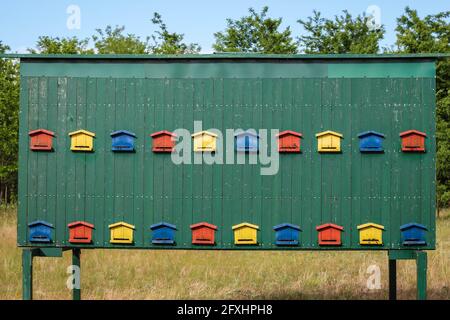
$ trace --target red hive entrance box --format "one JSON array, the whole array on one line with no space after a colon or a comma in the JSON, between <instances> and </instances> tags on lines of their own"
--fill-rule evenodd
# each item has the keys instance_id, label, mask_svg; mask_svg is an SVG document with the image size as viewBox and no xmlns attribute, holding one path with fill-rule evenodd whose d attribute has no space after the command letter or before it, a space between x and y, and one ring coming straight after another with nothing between
<instances>
[{"instance_id":1,"label":"red hive entrance box","mask_svg":"<svg viewBox=\"0 0 450 320\"><path fill-rule=\"evenodd\" d=\"M425 140L426 134L422 132L415 130L409 130L404 132L400 133L400 136L402 140L402 151L405 152L425 152Z\"/></svg>"},{"instance_id":2,"label":"red hive entrance box","mask_svg":"<svg viewBox=\"0 0 450 320\"><path fill-rule=\"evenodd\" d=\"M343 227L335 224L329 223L315 227L317 228L315 229L319 232L318 237L319 245L341 245L341 232L343 231Z\"/></svg>"},{"instance_id":3,"label":"red hive entrance box","mask_svg":"<svg viewBox=\"0 0 450 320\"><path fill-rule=\"evenodd\" d=\"M201 222L201 223L194 224L189 227L192 229L192 243L195 244L214 245L215 243L215 231L217 230L217 226L205 222Z\"/></svg>"},{"instance_id":4,"label":"red hive entrance box","mask_svg":"<svg viewBox=\"0 0 450 320\"><path fill-rule=\"evenodd\" d=\"M294 131L288 130L281 132L277 135L278 139L278 151L281 152L300 152L300 150L302 134Z\"/></svg>"},{"instance_id":5,"label":"red hive entrance box","mask_svg":"<svg viewBox=\"0 0 450 320\"><path fill-rule=\"evenodd\" d=\"M52 149L52 145L54 134L54 132L48 130L42 129L38 129L29 132L30 140L30 148L31 150L40 151L51 151Z\"/></svg>"},{"instance_id":6,"label":"red hive entrance box","mask_svg":"<svg viewBox=\"0 0 450 320\"><path fill-rule=\"evenodd\" d=\"M92 230L94 227L94 225L83 221L78 221L68 224L68 226L70 231L70 235L69 242L72 243L91 243L92 241Z\"/></svg>"},{"instance_id":7,"label":"red hive entrance box","mask_svg":"<svg viewBox=\"0 0 450 320\"><path fill-rule=\"evenodd\" d=\"M157 152L172 152L175 144L175 142L173 138L177 136L171 132L164 130L162 131L156 132L150 135L153 139L153 146L152 151Z\"/></svg>"}]
</instances>

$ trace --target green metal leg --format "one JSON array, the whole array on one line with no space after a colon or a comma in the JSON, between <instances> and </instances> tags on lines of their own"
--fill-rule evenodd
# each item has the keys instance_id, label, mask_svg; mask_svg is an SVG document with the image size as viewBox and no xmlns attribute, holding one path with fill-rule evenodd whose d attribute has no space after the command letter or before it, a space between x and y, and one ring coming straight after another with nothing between
<instances>
[{"instance_id":1,"label":"green metal leg","mask_svg":"<svg viewBox=\"0 0 450 320\"><path fill-rule=\"evenodd\" d=\"M417 274L417 299L420 300L426 300L427 298L427 253L423 251L418 251L417 254L416 258Z\"/></svg>"},{"instance_id":2,"label":"green metal leg","mask_svg":"<svg viewBox=\"0 0 450 320\"><path fill-rule=\"evenodd\" d=\"M80 270L80 272L78 275L81 279L81 265L80 261L81 251L80 249L73 249L72 252L72 265L78 267L78 270ZM73 300L81 300L81 288L79 287L74 286L72 290L72 294Z\"/></svg>"},{"instance_id":3,"label":"green metal leg","mask_svg":"<svg viewBox=\"0 0 450 320\"><path fill-rule=\"evenodd\" d=\"M397 300L397 261L394 259L389 259L389 300Z\"/></svg>"},{"instance_id":4,"label":"green metal leg","mask_svg":"<svg viewBox=\"0 0 450 320\"><path fill-rule=\"evenodd\" d=\"M396 300L396 260L416 260L417 272L417 300L425 300L427 297L427 254L425 251L403 250L390 250L388 254L389 256L389 300Z\"/></svg>"},{"instance_id":5,"label":"green metal leg","mask_svg":"<svg viewBox=\"0 0 450 320\"><path fill-rule=\"evenodd\" d=\"M22 256L23 288L22 294L23 300L32 300L32 295L33 291L32 287L33 283L33 253L32 249L23 249L22 252Z\"/></svg>"}]
</instances>

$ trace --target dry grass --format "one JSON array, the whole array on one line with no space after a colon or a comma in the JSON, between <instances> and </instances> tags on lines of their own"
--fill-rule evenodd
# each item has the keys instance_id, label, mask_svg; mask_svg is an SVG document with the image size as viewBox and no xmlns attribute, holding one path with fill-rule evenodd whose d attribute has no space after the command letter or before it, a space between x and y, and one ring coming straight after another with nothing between
<instances>
[{"instance_id":1,"label":"dry grass","mask_svg":"<svg viewBox=\"0 0 450 320\"><path fill-rule=\"evenodd\" d=\"M385 252L271 252L193 251L94 250L84 250L82 254L82 299L387 299L387 258ZM15 211L0 212L0 299L21 299L21 250L16 247L16 228ZM428 298L433 299L450 299L450 211L447 211L437 223L438 250L429 252L428 287ZM70 265L71 253L65 253L63 258L36 258L34 276L34 299L70 299L71 295L65 284L67 279L66 268ZM415 299L415 261L400 261L398 267L399 299ZM381 290L367 290L366 285L367 277L366 270L370 264L377 264L381 267L382 286Z\"/></svg>"}]
</instances>

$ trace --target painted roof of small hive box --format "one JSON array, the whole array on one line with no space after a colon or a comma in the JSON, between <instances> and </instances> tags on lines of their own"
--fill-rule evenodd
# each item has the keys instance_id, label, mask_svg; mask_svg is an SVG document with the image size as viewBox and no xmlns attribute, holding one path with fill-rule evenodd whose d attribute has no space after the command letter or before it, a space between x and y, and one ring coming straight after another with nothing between
<instances>
[{"instance_id":1,"label":"painted roof of small hive box","mask_svg":"<svg viewBox=\"0 0 450 320\"><path fill-rule=\"evenodd\" d=\"M79 130L75 131L71 132L70 131L69 136L80 134L85 134L90 136L95 137L95 133L89 132L91 131L83 130Z\"/></svg>"},{"instance_id":2,"label":"painted roof of small hive box","mask_svg":"<svg viewBox=\"0 0 450 320\"><path fill-rule=\"evenodd\" d=\"M302 134L301 133L290 130L287 130L283 131L277 134L276 136L279 137L287 135L293 135L298 137L302 137Z\"/></svg>"},{"instance_id":3,"label":"painted roof of small hive box","mask_svg":"<svg viewBox=\"0 0 450 320\"><path fill-rule=\"evenodd\" d=\"M363 229L370 227L372 227L382 230L384 230L384 226L370 222L363 224L357 226L357 228L358 230Z\"/></svg>"},{"instance_id":4,"label":"painted roof of small hive box","mask_svg":"<svg viewBox=\"0 0 450 320\"><path fill-rule=\"evenodd\" d=\"M117 130L119 131L115 131L110 134L112 138L113 137L120 135L126 135L136 138L136 135L133 133L129 131L125 130Z\"/></svg>"},{"instance_id":5,"label":"painted roof of small hive box","mask_svg":"<svg viewBox=\"0 0 450 320\"><path fill-rule=\"evenodd\" d=\"M327 130L328 131L324 131L316 134L316 137L318 137L330 134L331 135L333 135L341 138L344 136L341 134L333 131Z\"/></svg>"},{"instance_id":6,"label":"painted roof of small hive box","mask_svg":"<svg viewBox=\"0 0 450 320\"><path fill-rule=\"evenodd\" d=\"M30 227L37 225L43 225L48 227L53 228L53 225L52 224L42 220L36 220L38 221L34 221L28 224L29 228Z\"/></svg>"},{"instance_id":7,"label":"painted roof of small hive box","mask_svg":"<svg viewBox=\"0 0 450 320\"><path fill-rule=\"evenodd\" d=\"M175 137L176 137L176 134L173 133L169 131L165 130L163 130L150 134L151 137L154 137L162 135L169 135Z\"/></svg>"},{"instance_id":8,"label":"painted roof of small hive box","mask_svg":"<svg viewBox=\"0 0 450 320\"><path fill-rule=\"evenodd\" d=\"M198 222L200 223L193 224L189 227L192 229L196 229L202 227L206 227L212 229L217 230L217 226L214 225L206 222Z\"/></svg>"},{"instance_id":9,"label":"painted roof of small hive box","mask_svg":"<svg viewBox=\"0 0 450 320\"><path fill-rule=\"evenodd\" d=\"M233 230L238 229L244 227L249 227L255 229L259 229L259 227L260 226L256 225L250 223L244 222L245 223L241 223L233 226L232 227Z\"/></svg>"},{"instance_id":10,"label":"painted roof of small hive box","mask_svg":"<svg viewBox=\"0 0 450 320\"><path fill-rule=\"evenodd\" d=\"M116 223L111 224L107 227L112 228L120 226L124 226L132 229L135 229L135 226L124 222L118 222Z\"/></svg>"},{"instance_id":11,"label":"painted roof of small hive box","mask_svg":"<svg viewBox=\"0 0 450 320\"><path fill-rule=\"evenodd\" d=\"M275 230L277 230L285 228L291 228L296 230L301 231L300 227L298 225L294 225L289 223L283 223L278 225L277 225L272 228Z\"/></svg>"},{"instance_id":12,"label":"painted roof of small hive box","mask_svg":"<svg viewBox=\"0 0 450 320\"><path fill-rule=\"evenodd\" d=\"M150 226L150 229L155 229L163 227L167 227L174 230L177 230L176 226L172 224L165 222L159 222L161 223L157 223Z\"/></svg>"},{"instance_id":13,"label":"painted roof of small hive box","mask_svg":"<svg viewBox=\"0 0 450 320\"><path fill-rule=\"evenodd\" d=\"M405 131L400 133L400 137L407 136L413 134L415 134L425 137L427 136L426 133L416 130L407 130L409 131Z\"/></svg>"},{"instance_id":14,"label":"painted roof of small hive box","mask_svg":"<svg viewBox=\"0 0 450 320\"><path fill-rule=\"evenodd\" d=\"M54 132L44 129L35 129L37 130L30 131L29 134L31 136L42 133L42 134L46 134L51 136L55 136Z\"/></svg>"},{"instance_id":15,"label":"painted roof of small hive box","mask_svg":"<svg viewBox=\"0 0 450 320\"><path fill-rule=\"evenodd\" d=\"M201 135L208 135L213 137L217 137L218 135L214 133L207 131L199 131L201 132L197 132L193 134L192 133L192 137L195 137Z\"/></svg>"},{"instance_id":16,"label":"painted roof of small hive box","mask_svg":"<svg viewBox=\"0 0 450 320\"><path fill-rule=\"evenodd\" d=\"M94 227L94 225L86 222L84 221L74 221L76 222L69 223L68 226L69 228L74 227L80 225L82 225L93 229Z\"/></svg>"},{"instance_id":17,"label":"painted roof of small hive box","mask_svg":"<svg viewBox=\"0 0 450 320\"><path fill-rule=\"evenodd\" d=\"M423 225L418 223L412 222L413 223L408 223L401 226L400 225L400 230L406 230L414 227L419 228L425 230L429 230Z\"/></svg>"},{"instance_id":18,"label":"painted roof of small hive box","mask_svg":"<svg viewBox=\"0 0 450 320\"><path fill-rule=\"evenodd\" d=\"M383 134L375 131L369 130L371 131L367 131L359 133L358 136L360 138L362 138L366 136L373 135L378 136L383 138L386 136Z\"/></svg>"},{"instance_id":19,"label":"painted roof of small hive box","mask_svg":"<svg viewBox=\"0 0 450 320\"><path fill-rule=\"evenodd\" d=\"M235 137L244 136L251 136L259 138L259 135L253 130L249 130L251 129L245 131L241 131L234 134Z\"/></svg>"},{"instance_id":20,"label":"painted roof of small hive box","mask_svg":"<svg viewBox=\"0 0 450 320\"><path fill-rule=\"evenodd\" d=\"M341 226L331 223L327 223L325 224L321 224L323 225L316 226L316 230L320 230L328 228L332 228L337 229L342 231L344 228Z\"/></svg>"}]
</instances>

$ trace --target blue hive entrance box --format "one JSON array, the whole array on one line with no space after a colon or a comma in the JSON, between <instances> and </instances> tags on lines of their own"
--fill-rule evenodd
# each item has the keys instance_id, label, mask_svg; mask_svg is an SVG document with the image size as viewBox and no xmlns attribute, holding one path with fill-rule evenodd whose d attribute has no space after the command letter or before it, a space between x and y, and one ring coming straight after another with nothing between
<instances>
[{"instance_id":1,"label":"blue hive entrance box","mask_svg":"<svg viewBox=\"0 0 450 320\"><path fill-rule=\"evenodd\" d=\"M383 134L373 131L368 131L357 134L360 139L360 151L363 152L383 152L382 140L385 136Z\"/></svg>"},{"instance_id":2,"label":"blue hive entrance box","mask_svg":"<svg viewBox=\"0 0 450 320\"><path fill-rule=\"evenodd\" d=\"M402 243L404 245L426 245L426 238L425 234L427 230L427 228L423 225L416 223L412 222L414 223L410 223L400 226Z\"/></svg>"},{"instance_id":3,"label":"blue hive entrance box","mask_svg":"<svg viewBox=\"0 0 450 320\"><path fill-rule=\"evenodd\" d=\"M176 226L165 222L159 222L161 223L154 224L149 228L153 231L152 236L152 243L155 244L174 244L175 242L175 236Z\"/></svg>"},{"instance_id":4,"label":"blue hive entrance box","mask_svg":"<svg viewBox=\"0 0 450 320\"><path fill-rule=\"evenodd\" d=\"M29 241L32 242L48 243L52 242L52 233L53 225L49 223L44 221L38 220L39 221L35 221L28 224L29 230Z\"/></svg>"},{"instance_id":5,"label":"blue hive entrance box","mask_svg":"<svg viewBox=\"0 0 450 320\"><path fill-rule=\"evenodd\" d=\"M275 244L278 245L298 245L299 241L299 234L300 230L301 230L299 226L287 223L283 223L275 226L272 228L275 230L276 234Z\"/></svg>"},{"instance_id":6,"label":"blue hive entrance box","mask_svg":"<svg viewBox=\"0 0 450 320\"><path fill-rule=\"evenodd\" d=\"M251 130L248 130L243 132L237 133L235 135L236 151L245 152L257 152L258 150L258 141L259 137L255 132Z\"/></svg>"},{"instance_id":7,"label":"blue hive entrance box","mask_svg":"<svg viewBox=\"0 0 450 320\"><path fill-rule=\"evenodd\" d=\"M111 133L112 141L112 151L126 152L130 152L134 151L134 144L136 136L134 133L124 130L120 130Z\"/></svg>"}]
</instances>

